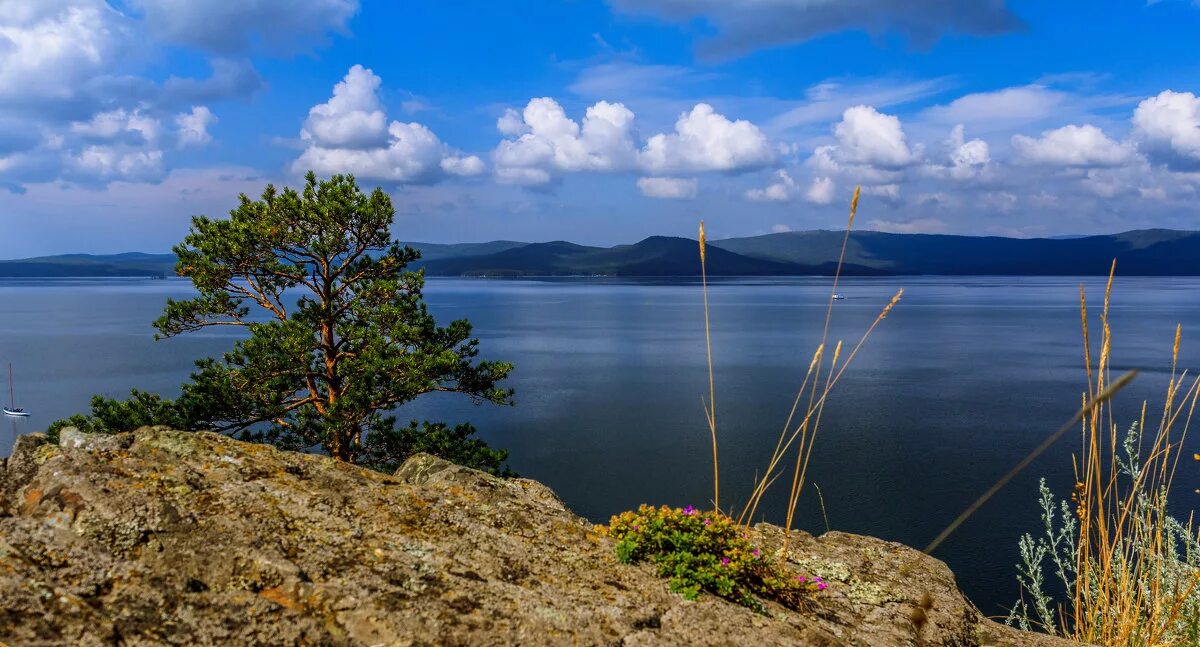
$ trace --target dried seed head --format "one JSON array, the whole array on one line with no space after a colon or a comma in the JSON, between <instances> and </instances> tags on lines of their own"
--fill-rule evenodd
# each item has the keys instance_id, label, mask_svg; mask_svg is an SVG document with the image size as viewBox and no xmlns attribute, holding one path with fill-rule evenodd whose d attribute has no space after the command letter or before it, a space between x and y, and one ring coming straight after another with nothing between
<instances>
[{"instance_id":1,"label":"dried seed head","mask_svg":"<svg viewBox=\"0 0 1200 647\"><path fill-rule=\"evenodd\" d=\"M856 186L852 199L848 223L848 228L851 227L855 217L860 196L861 186Z\"/></svg>"},{"instance_id":2,"label":"dried seed head","mask_svg":"<svg viewBox=\"0 0 1200 647\"><path fill-rule=\"evenodd\" d=\"M928 622L928 618L925 609L917 607L910 612L909 617L910 620L919 633Z\"/></svg>"},{"instance_id":3,"label":"dried seed head","mask_svg":"<svg viewBox=\"0 0 1200 647\"><path fill-rule=\"evenodd\" d=\"M1180 346L1181 338L1181 324L1177 324L1177 327L1173 347L1172 357L1173 359L1173 363L1177 361Z\"/></svg>"},{"instance_id":4,"label":"dried seed head","mask_svg":"<svg viewBox=\"0 0 1200 647\"><path fill-rule=\"evenodd\" d=\"M706 256L706 238L704 224L703 220L701 220L699 226L699 249L701 262L704 263Z\"/></svg>"},{"instance_id":5,"label":"dried seed head","mask_svg":"<svg viewBox=\"0 0 1200 647\"><path fill-rule=\"evenodd\" d=\"M892 298L885 308L882 311L878 318L882 320L887 316L890 311L898 302L901 298L904 292L902 287Z\"/></svg>"},{"instance_id":6,"label":"dried seed head","mask_svg":"<svg viewBox=\"0 0 1200 647\"><path fill-rule=\"evenodd\" d=\"M926 592L921 595L918 600L918 606L923 609L929 610L934 606L934 602L932 596Z\"/></svg>"},{"instance_id":7,"label":"dried seed head","mask_svg":"<svg viewBox=\"0 0 1200 647\"><path fill-rule=\"evenodd\" d=\"M809 366L808 371L810 373L814 370L817 364L823 356L824 342L818 345Z\"/></svg>"}]
</instances>

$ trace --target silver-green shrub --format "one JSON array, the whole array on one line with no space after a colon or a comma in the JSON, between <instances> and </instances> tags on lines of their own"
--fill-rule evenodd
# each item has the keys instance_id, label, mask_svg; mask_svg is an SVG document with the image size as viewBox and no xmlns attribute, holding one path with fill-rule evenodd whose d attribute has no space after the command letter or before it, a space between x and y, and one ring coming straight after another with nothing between
<instances>
[{"instance_id":1,"label":"silver-green shrub","mask_svg":"<svg viewBox=\"0 0 1200 647\"><path fill-rule=\"evenodd\" d=\"M1124 533L1110 555L1108 579L1133 585L1145 607L1130 616L1146 624L1133 633L1143 646L1146 638L1155 633L1160 643L1176 645L1200 645L1200 543L1189 519L1186 524L1166 513L1167 488L1150 491L1133 485L1143 483L1139 451L1141 434L1136 422L1126 435L1116 462L1120 482L1130 486L1129 496L1135 497L1130 514L1151 521L1149 532ZM1075 616L1079 522L1074 509L1066 500L1056 501L1043 478L1039 485L1042 531L1036 536L1024 534L1018 544L1021 561L1017 566L1017 578L1023 593L1010 612L1006 623L1026 630L1039 629L1050 634L1082 639L1097 638L1080 635L1071 624ZM1089 559L1088 577L1078 597L1082 604L1103 599L1102 567L1094 557ZM1105 610L1078 609L1085 616ZM1161 632L1150 623L1166 623ZM1062 594L1054 592L1061 585Z\"/></svg>"}]
</instances>

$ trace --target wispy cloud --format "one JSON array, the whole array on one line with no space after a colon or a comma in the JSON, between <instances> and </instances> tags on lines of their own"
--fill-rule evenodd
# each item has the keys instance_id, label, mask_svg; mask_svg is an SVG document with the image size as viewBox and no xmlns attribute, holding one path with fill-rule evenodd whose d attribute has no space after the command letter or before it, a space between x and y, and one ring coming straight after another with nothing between
<instances>
[{"instance_id":1,"label":"wispy cloud","mask_svg":"<svg viewBox=\"0 0 1200 647\"><path fill-rule=\"evenodd\" d=\"M644 64L629 60L615 60L587 65L581 69L574 81L566 87L570 92L586 98L623 99L675 95L689 91L694 92L699 85L722 78L720 74L713 72L699 72L689 67L678 65Z\"/></svg>"},{"instance_id":2,"label":"wispy cloud","mask_svg":"<svg viewBox=\"0 0 1200 647\"><path fill-rule=\"evenodd\" d=\"M882 79L865 80L849 79L832 79L824 81L807 89L803 98L792 102L793 106L767 121L766 130L776 134L815 124L826 124L840 116L845 109L857 105L869 105L878 108L888 108L902 106L943 94L954 85L953 77L938 77L932 79L909 81Z\"/></svg>"},{"instance_id":3,"label":"wispy cloud","mask_svg":"<svg viewBox=\"0 0 1200 647\"><path fill-rule=\"evenodd\" d=\"M702 39L699 46L704 53L717 56L739 55L756 49L802 42L823 34L854 30L877 34L900 33L919 46L927 46L949 32L984 36L997 35L1024 29L1025 23L1000 0L967 3L942 0L802 0L744 3L730 2L726 0L610 0L616 10L627 13L649 15L673 22L687 22L697 19L705 20L715 29L715 35Z\"/></svg>"}]
</instances>

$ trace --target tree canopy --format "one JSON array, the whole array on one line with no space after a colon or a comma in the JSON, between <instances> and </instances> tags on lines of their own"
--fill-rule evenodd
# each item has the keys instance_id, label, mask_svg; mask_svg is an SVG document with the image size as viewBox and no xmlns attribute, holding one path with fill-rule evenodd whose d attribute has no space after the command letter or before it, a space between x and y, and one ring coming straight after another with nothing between
<instances>
[{"instance_id":1,"label":"tree canopy","mask_svg":"<svg viewBox=\"0 0 1200 647\"><path fill-rule=\"evenodd\" d=\"M157 415L192 428L218 430L296 450L319 446L339 460L389 467L414 450L434 448L468 457L497 472L504 455L477 442L463 449L472 428L429 425L398 428L388 412L428 392L457 392L481 403L512 404L512 391L497 385L512 371L511 363L477 360L478 344L466 319L438 326L423 300L424 273L407 269L420 252L393 242L389 229L395 212L388 194L379 189L363 193L352 176L338 175L320 182L310 171L302 191L268 185L257 201L243 195L227 220L195 216L188 236L175 249L178 275L189 278L199 295L187 300L169 300L163 315L154 324L161 339L212 327L239 327L249 333L220 358L201 359L178 401L151 401L136 393L130 405L150 419ZM102 401L98 414L122 410Z\"/></svg>"}]
</instances>

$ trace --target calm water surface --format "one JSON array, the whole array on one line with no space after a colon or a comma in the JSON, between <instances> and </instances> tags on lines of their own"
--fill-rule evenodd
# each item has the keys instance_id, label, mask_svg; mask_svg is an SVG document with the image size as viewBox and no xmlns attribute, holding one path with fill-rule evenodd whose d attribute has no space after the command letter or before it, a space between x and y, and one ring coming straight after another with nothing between
<instances>
[{"instance_id":1,"label":"calm water surface","mask_svg":"<svg viewBox=\"0 0 1200 647\"><path fill-rule=\"evenodd\" d=\"M899 286L907 289L903 300L870 339L828 402L810 473L823 493L830 528L923 546L962 509L1073 413L1084 387L1077 294L1080 278L903 278L844 280L832 323L832 337L853 343ZM575 511L597 521L643 502L704 505L711 496L710 445L699 398L707 392L701 296L698 284L604 280L507 281L433 279L426 298L438 319L469 318L481 340L482 356L515 362L516 407L476 406L443 394L427 396L399 411L401 417L473 422L487 441L509 449L515 470L551 485ZM29 419L0 421L0 455L7 454L16 435L85 409L92 393L121 396L132 386L174 395L196 357L219 353L233 341L227 333L207 332L154 343L150 325L168 297L187 297L190 287L181 281L0 281L0 361L15 365L17 404L34 412ZM722 280L710 288L724 505L743 500L756 470L763 469L815 347L824 316L829 279ZM1114 368L1142 368L1143 374L1118 401L1131 421L1143 397L1161 403L1176 322L1184 325L1181 366L1200 369L1200 280L1189 278L1118 278L1113 300ZM1073 440L1069 436L1005 489L939 550L969 595L989 614L1015 599L1016 543L1020 533L1037 529L1036 482L1044 474L1061 493L1070 487ZM826 529L813 487L808 489L800 507L800 525L813 532ZM1184 510L1193 506L1200 468L1182 467L1176 500ZM767 520L782 519L781 492L762 509ZM1084 278L1098 310L1103 281Z\"/></svg>"}]
</instances>

